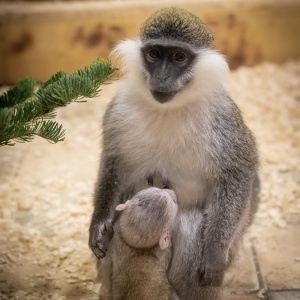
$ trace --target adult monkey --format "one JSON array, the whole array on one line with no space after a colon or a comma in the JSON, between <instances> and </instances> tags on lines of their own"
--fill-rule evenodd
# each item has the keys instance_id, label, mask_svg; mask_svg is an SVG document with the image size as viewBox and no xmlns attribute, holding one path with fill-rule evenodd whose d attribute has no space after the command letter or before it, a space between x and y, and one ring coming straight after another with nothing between
<instances>
[{"instance_id":1,"label":"adult monkey","mask_svg":"<svg viewBox=\"0 0 300 300\"><path fill-rule=\"evenodd\" d=\"M98 259L103 258L113 231L114 209L123 196L133 191L137 192L150 175L159 174L177 194L179 208L177 235L174 240L174 253L169 272L169 279L179 296L185 300L200 299L216 299L226 269L232 260L239 240L250 223L258 203L259 180L257 175L258 157L254 138L244 123L239 110L226 91L224 85L229 73L228 65L222 56L212 49L213 36L198 18L185 10L174 8L167 8L157 12L144 23L141 29L140 39L124 41L117 46L116 51L122 58L122 67L125 74L124 82L108 107L103 121L103 149L99 174L94 201L94 210L91 221L89 245Z\"/></svg>"}]
</instances>

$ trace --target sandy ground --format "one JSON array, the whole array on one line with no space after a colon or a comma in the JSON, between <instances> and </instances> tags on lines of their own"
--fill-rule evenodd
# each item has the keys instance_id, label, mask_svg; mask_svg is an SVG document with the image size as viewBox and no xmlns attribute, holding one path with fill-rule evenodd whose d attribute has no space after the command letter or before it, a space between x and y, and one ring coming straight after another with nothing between
<instances>
[{"instance_id":1,"label":"sandy ground","mask_svg":"<svg viewBox=\"0 0 300 300\"><path fill-rule=\"evenodd\" d=\"M30 143L1 147L0 155L0 299L95 299L99 286L94 281L95 275L93 258L87 245L89 220L92 210L92 194L100 155L101 121L106 106L114 92L115 84L104 86L100 99L91 100L84 104L73 104L59 111L58 119L67 130L66 141L52 145L39 138ZM260 209L241 250L241 254L236 266L227 276L227 288L224 299L256 299L258 290L263 288L273 290L300 288L300 79L300 61L292 61L282 65L264 64L251 68L242 67L232 73L229 87L230 93L242 110L246 122L253 131L259 144L262 165L261 170L262 188ZM257 276L254 261L253 250L256 250L258 259L257 264L261 272L261 281Z\"/></svg>"}]
</instances>

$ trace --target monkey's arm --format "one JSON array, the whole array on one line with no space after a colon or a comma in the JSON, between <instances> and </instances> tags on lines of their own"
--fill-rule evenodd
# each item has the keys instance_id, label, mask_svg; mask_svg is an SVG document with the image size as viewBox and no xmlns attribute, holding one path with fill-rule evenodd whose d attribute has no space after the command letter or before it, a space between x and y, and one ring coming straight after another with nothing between
<instances>
[{"instance_id":1,"label":"monkey's arm","mask_svg":"<svg viewBox=\"0 0 300 300\"><path fill-rule=\"evenodd\" d=\"M113 223L115 215L114 210L120 199L121 190L124 177L125 168L122 163L123 159L120 153L118 141L120 136L120 118L115 113L116 101L118 97L116 95L110 103L103 119L103 147L98 178L95 189L94 200L94 210L92 215L89 233L89 245L97 258L100 259L104 257L110 240L113 235Z\"/></svg>"},{"instance_id":2,"label":"monkey's arm","mask_svg":"<svg viewBox=\"0 0 300 300\"><path fill-rule=\"evenodd\" d=\"M256 146L254 139L250 131L244 123L239 110L229 97L227 105L222 109L222 105L219 106L221 109L216 112L211 124L212 132L210 136L213 149L211 159L215 164L215 168L219 174L216 177L216 184L213 190L212 197L205 207L204 212L203 228L201 233L202 241L202 262L200 268L200 273L204 284L218 285L222 282L223 273L229 263L233 248L243 232L250 222L251 201L257 201L253 197L253 189L254 182L257 177L258 162L258 158Z\"/></svg>"},{"instance_id":3,"label":"monkey's arm","mask_svg":"<svg viewBox=\"0 0 300 300\"><path fill-rule=\"evenodd\" d=\"M107 249L108 244L113 235L113 220L114 214L113 209L113 205L116 200L118 193L118 158L114 156L110 156L106 157L105 152L102 156L101 167L98 180L96 187L94 199L94 210L92 216L89 232L89 245L97 258L100 259L104 257Z\"/></svg>"}]
</instances>

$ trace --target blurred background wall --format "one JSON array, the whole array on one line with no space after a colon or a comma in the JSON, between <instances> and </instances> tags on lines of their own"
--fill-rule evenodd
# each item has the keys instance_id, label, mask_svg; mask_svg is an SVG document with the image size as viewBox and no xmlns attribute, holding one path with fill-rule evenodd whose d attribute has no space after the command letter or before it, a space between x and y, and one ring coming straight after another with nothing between
<instances>
[{"instance_id":1,"label":"blurred background wall","mask_svg":"<svg viewBox=\"0 0 300 300\"><path fill-rule=\"evenodd\" d=\"M199 1L185 0L153 1L149 0L115 1L45 1L41 0L29 1L6 1L0 0L0 84L10 84L25 76L32 76L38 80L45 80L58 70L73 71L86 65L98 57L107 58L112 47L120 40L138 36L140 26L146 18L158 9L169 6L174 6L188 9L202 19L215 34L215 40L214 47L226 56L232 69L242 65L252 66L263 61L282 62L288 59L300 57L300 0L229 0Z\"/></svg>"}]
</instances>

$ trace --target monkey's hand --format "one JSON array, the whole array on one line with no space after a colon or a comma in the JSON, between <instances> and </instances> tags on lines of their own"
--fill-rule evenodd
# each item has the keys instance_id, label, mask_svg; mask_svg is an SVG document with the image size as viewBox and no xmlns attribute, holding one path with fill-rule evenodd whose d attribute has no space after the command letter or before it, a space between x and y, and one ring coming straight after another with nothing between
<instances>
[{"instance_id":1,"label":"monkey's hand","mask_svg":"<svg viewBox=\"0 0 300 300\"><path fill-rule=\"evenodd\" d=\"M112 224L112 220L113 219L109 218L102 221L95 223L97 222L92 222L91 227L90 225L89 245L95 256L99 259L101 259L105 257L108 245L110 241L113 236L114 230Z\"/></svg>"},{"instance_id":2,"label":"monkey's hand","mask_svg":"<svg viewBox=\"0 0 300 300\"><path fill-rule=\"evenodd\" d=\"M225 252L219 249L211 247L204 247L202 254L201 263L199 270L199 275L200 285L205 286L212 286L217 287L221 285L223 278L227 265L227 258Z\"/></svg>"}]
</instances>

